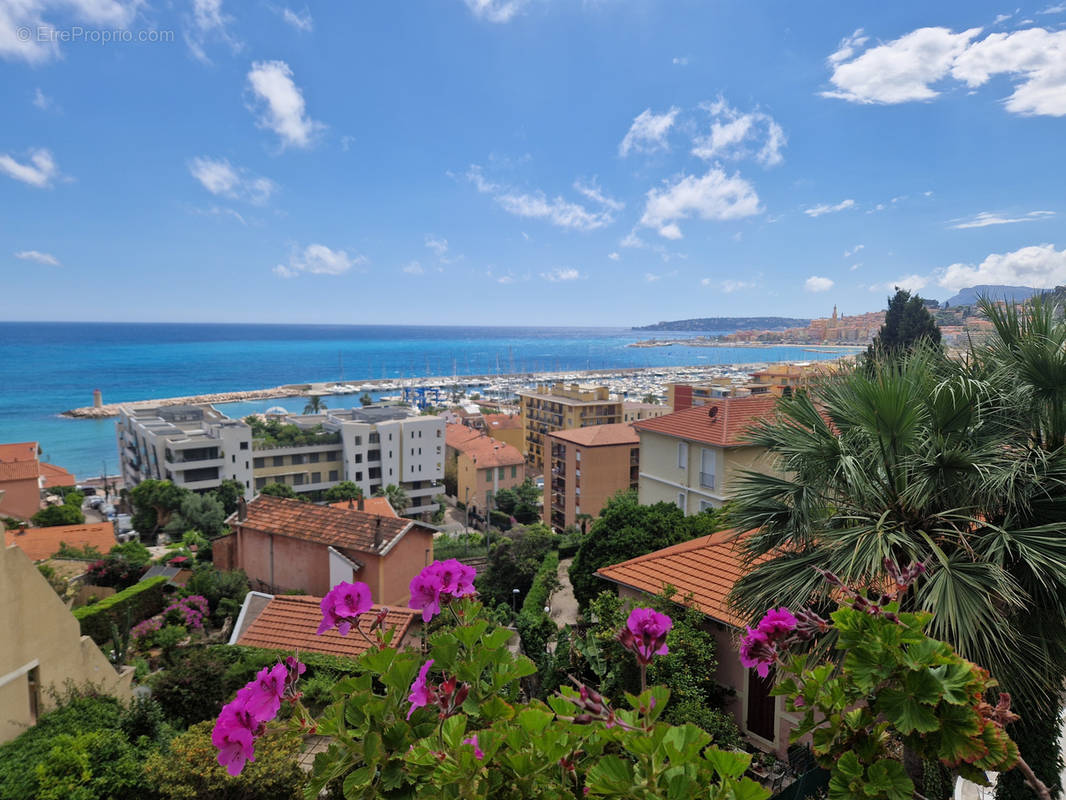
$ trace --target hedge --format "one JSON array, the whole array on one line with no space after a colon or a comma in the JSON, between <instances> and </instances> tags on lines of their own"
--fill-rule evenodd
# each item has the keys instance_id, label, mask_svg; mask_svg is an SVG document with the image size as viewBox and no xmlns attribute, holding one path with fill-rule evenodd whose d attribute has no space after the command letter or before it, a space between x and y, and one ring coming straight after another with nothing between
<instances>
[{"instance_id":1,"label":"hedge","mask_svg":"<svg viewBox=\"0 0 1066 800\"><path fill-rule=\"evenodd\" d=\"M127 623L127 608L130 612L128 620L132 625L159 613L165 608L164 588L168 580L164 575L145 580L92 605L81 607L73 611L73 615L80 623L82 634L90 636L98 645L110 641L112 621L121 628Z\"/></svg>"},{"instance_id":2,"label":"hedge","mask_svg":"<svg viewBox=\"0 0 1066 800\"><path fill-rule=\"evenodd\" d=\"M548 553L534 577L531 587L524 600L516 621L516 626L521 638L523 650L529 657L536 658L544 651L548 639L556 629L548 614L543 611L548 604L552 593L558 586L557 575L559 555L553 551Z\"/></svg>"}]
</instances>

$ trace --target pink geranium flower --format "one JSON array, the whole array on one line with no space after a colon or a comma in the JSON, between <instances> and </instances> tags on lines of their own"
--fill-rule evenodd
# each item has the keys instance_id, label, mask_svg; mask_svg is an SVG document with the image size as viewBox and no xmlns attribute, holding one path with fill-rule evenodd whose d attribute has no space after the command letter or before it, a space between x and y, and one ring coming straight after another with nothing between
<instances>
[{"instance_id":1,"label":"pink geranium flower","mask_svg":"<svg viewBox=\"0 0 1066 800\"><path fill-rule=\"evenodd\" d=\"M224 706L212 732L212 742L219 751L217 758L219 764L225 767L231 776L239 775L246 761L254 761L254 737L258 724L245 707L244 701L239 694L237 699Z\"/></svg>"},{"instance_id":2,"label":"pink geranium flower","mask_svg":"<svg viewBox=\"0 0 1066 800\"><path fill-rule=\"evenodd\" d=\"M476 576L476 569L453 559L442 561L436 561L423 569L410 583L410 605L414 608L422 609L424 622L428 622L440 612L441 604L453 598L468 596L477 593L473 582Z\"/></svg>"},{"instance_id":3,"label":"pink geranium flower","mask_svg":"<svg viewBox=\"0 0 1066 800\"><path fill-rule=\"evenodd\" d=\"M672 627L672 618L648 608L634 608L628 617L625 632L628 636L619 637L623 644L635 654L639 663L646 665L650 663L654 655L665 655L669 653L665 638Z\"/></svg>"},{"instance_id":4,"label":"pink geranium flower","mask_svg":"<svg viewBox=\"0 0 1066 800\"><path fill-rule=\"evenodd\" d=\"M320 606L324 617L317 631L319 635L336 626L341 636L346 636L359 616L372 608L373 603L369 587L364 582L341 582L332 588L322 600Z\"/></svg>"},{"instance_id":5,"label":"pink geranium flower","mask_svg":"<svg viewBox=\"0 0 1066 800\"><path fill-rule=\"evenodd\" d=\"M432 688L426 684L429 671L435 661L429 658L423 665L420 670L417 677L410 687L410 693L408 699L411 705L406 717L408 721L415 710L428 704L435 702L435 694Z\"/></svg>"},{"instance_id":6,"label":"pink geranium flower","mask_svg":"<svg viewBox=\"0 0 1066 800\"><path fill-rule=\"evenodd\" d=\"M289 674L285 664L279 663L270 668L264 668L258 672L255 679L238 692L238 699L243 699L245 709L258 723L274 719L279 711Z\"/></svg>"},{"instance_id":7,"label":"pink geranium flower","mask_svg":"<svg viewBox=\"0 0 1066 800\"><path fill-rule=\"evenodd\" d=\"M748 627L745 635L741 638L740 653L741 664L748 668L755 668L759 676L763 678L767 677L771 667L776 661L777 651L767 634L761 630Z\"/></svg>"},{"instance_id":8,"label":"pink geranium flower","mask_svg":"<svg viewBox=\"0 0 1066 800\"><path fill-rule=\"evenodd\" d=\"M787 607L782 607L768 610L762 619L758 624L757 628L768 636L771 641L776 641L783 638L796 629L798 623L797 619Z\"/></svg>"},{"instance_id":9,"label":"pink geranium flower","mask_svg":"<svg viewBox=\"0 0 1066 800\"><path fill-rule=\"evenodd\" d=\"M463 740L462 741L463 744L467 744L473 746L476 759L481 760L484 758L484 753L479 747L477 734L476 734Z\"/></svg>"},{"instance_id":10,"label":"pink geranium flower","mask_svg":"<svg viewBox=\"0 0 1066 800\"><path fill-rule=\"evenodd\" d=\"M410 603L412 608L421 609L423 613L423 621L428 623L433 617L440 613L441 592L443 584L441 577L433 567L436 565L430 565L413 578L410 584Z\"/></svg>"}]
</instances>

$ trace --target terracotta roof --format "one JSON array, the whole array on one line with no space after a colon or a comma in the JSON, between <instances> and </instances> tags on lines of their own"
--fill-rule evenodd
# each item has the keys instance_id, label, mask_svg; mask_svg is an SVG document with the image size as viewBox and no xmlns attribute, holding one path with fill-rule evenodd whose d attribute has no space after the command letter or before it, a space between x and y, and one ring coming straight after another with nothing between
<instances>
[{"instance_id":1,"label":"terracotta roof","mask_svg":"<svg viewBox=\"0 0 1066 800\"><path fill-rule=\"evenodd\" d=\"M735 531L728 530L660 550L622 563L602 568L596 574L605 579L650 594L659 594L667 584L678 589L674 599L684 605L695 608L716 620L738 628L747 623L729 608L727 597L734 584L745 573Z\"/></svg>"},{"instance_id":2,"label":"terracotta roof","mask_svg":"<svg viewBox=\"0 0 1066 800\"><path fill-rule=\"evenodd\" d=\"M445 437L447 446L457 449L461 449L462 444L483 435L481 432L468 426L454 423L446 423L446 433Z\"/></svg>"},{"instance_id":3,"label":"terracotta roof","mask_svg":"<svg viewBox=\"0 0 1066 800\"><path fill-rule=\"evenodd\" d=\"M631 445L639 445L639 436L630 423L617 423L551 432L552 437L584 446Z\"/></svg>"},{"instance_id":4,"label":"terracotta roof","mask_svg":"<svg viewBox=\"0 0 1066 800\"><path fill-rule=\"evenodd\" d=\"M363 636L353 631L343 637L334 628L319 636L315 633L322 619L320 607L321 598L308 596L275 596L247 628L237 641L237 645L257 647L285 651L313 652L354 658L367 651L371 645ZM384 622L386 628L395 630L392 642L398 646L414 620L422 612L407 608L390 608ZM377 605L364 617L368 626L374 612L380 611L382 607Z\"/></svg>"},{"instance_id":5,"label":"terracotta roof","mask_svg":"<svg viewBox=\"0 0 1066 800\"><path fill-rule=\"evenodd\" d=\"M633 422L633 427L639 431L647 431L687 440L725 447L744 445L741 436L756 419L772 417L777 398L767 396L748 397L710 398L704 405L696 406L659 417ZM710 413L712 409L717 409L717 415L712 420Z\"/></svg>"},{"instance_id":6,"label":"terracotta roof","mask_svg":"<svg viewBox=\"0 0 1066 800\"><path fill-rule=\"evenodd\" d=\"M8 546L15 545L21 548L31 560L37 561L53 557L58 551L62 542L72 547L83 548L89 545L96 547L103 554L107 554L116 543L113 524L108 522L90 524L33 528L27 528L24 533L10 530L5 532L5 541Z\"/></svg>"},{"instance_id":7,"label":"terracotta roof","mask_svg":"<svg viewBox=\"0 0 1066 800\"><path fill-rule=\"evenodd\" d=\"M475 465L480 468L524 465L524 458L520 451L512 445L482 434L477 438L465 442L458 449L465 455L471 458Z\"/></svg>"},{"instance_id":8,"label":"terracotta roof","mask_svg":"<svg viewBox=\"0 0 1066 800\"><path fill-rule=\"evenodd\" d=\"M408 519L392 518L356 510L340 509L260 494L247 504L247 519L238 522L235 516L230 516L231 524L298 539L370 553L383 553L398 539L417 524ZM380 533L380 543L375 547L375 539Z\"/></svg>"},{"instance_id":9,"label":"terracotta roof","mask_svg":"<svg viewBox=\"0 0 1066 800\"><path fill-rule=\"evenodd\" d=\"M386 497L375 497L364 498L362 510L366 513L385 517L398 518L398 515L393 508ZM331 508L337 508L347 510L359 510L358 505L359 501L342 501L329 504Z\"/></svg>"},{"instance_id":10,"label":"terracotta roof","mask_svg":"<svg viewBox=\"0 0 1066 800\"><path fill-rule=\"evenodd\" d=\"M484 414L483 419L487 427L494 430L513 429L521 429L522 425L520 417L517 415L501 414Z\"/></svg>"},{"instance_id":11,"label":"terracotta roof","mask_svg":"<svg viewBox=\"0 0 1066 800\"><path fill-rule=\"evenodd\" d=\"M44 462L40 462L40 474L44 477L45 481L44 486L48 488L59 486L72 486L76 484L76 480L75 476L63 468Z\"/></svg>"},{"instance_id":12,"label":"terracotta roof","mask_svg":"<svg viewBox=\"0 0 1066 800\"><path fill-rule=\"evenodd\" d=\"M38 463L39 462L23 460L10 462L0 461L0 481L10 481L33 480L38 479L40 473Z\"/></svg>"},{"instance_id":13,"label":"terracotta roof","mask_svg":"<svg viewBox=\"0 0 1066 800\"><path fill-rule=\"evenodd\" d=\"M38 442L23 442L19 443L0 444L0 462L27 461L37 461L38 457Z\"/></svg>"}]
</instances>

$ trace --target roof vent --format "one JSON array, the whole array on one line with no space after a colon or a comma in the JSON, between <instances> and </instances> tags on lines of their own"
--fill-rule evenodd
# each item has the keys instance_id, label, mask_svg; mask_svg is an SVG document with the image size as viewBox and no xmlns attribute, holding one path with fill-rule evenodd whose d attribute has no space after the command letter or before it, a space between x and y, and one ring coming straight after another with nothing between
<instances>
[{"instance_id":1,"label":"roof vent","mask_svg":"<svg viewBox=\"0 0 1066 800\"><path fill-rule=\"evenodd\" d=\"M374 537L374 545L375 549L379 549L382 544L381 517L377 516L375 521L376 521Z\"/></svg>"},{"instance_id":2,"label":"roof vent","mask_svg":"<svg viewBox=\"0 0 1066 800\"><path fill-rule=\"evenodd\" d=\"M242 522L247 519L247 503L243 496L238 499L237 508L237 515L238 521Z\"/></svg>"},{"instance_id":3,"label":"roof vent","mask_svg":"<svg viewBox=\"0 0 1066 800\"><path fill-rule=\"evenodd\" d=\"M717 406L711 406L708 412L709 419L713 422L715 422L717 418L719 410Z\"/></svg>"}]
</instances>

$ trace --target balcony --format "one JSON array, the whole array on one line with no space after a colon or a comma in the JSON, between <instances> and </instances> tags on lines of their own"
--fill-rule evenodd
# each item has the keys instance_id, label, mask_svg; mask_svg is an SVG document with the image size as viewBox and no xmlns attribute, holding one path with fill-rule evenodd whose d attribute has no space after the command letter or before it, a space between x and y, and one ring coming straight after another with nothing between
<instances>
[{"instance_id":1,"label":"balcony","mask_svg":"<svg viewBox=\"0 0 1066 800\"><path fill-rule=\"evenodd\" d=\"M205 458L183 459L175 461L168 458L164 462L167 469L171 471L181 472L190 469L221 468L225 465L225 460L223 456L219 455L211 458Z\"/></svg>"},{"instance_id":2,"label":"balcony","mask_svg":"<svg viewBox=\"0 0 1066 800\"><path fill-rule=\"evenodd\" d=\"M716 478L715 474L711 473L700 472L700 484L701 488L714 489L716 488Z\"/></svg>"}]
</instances>

